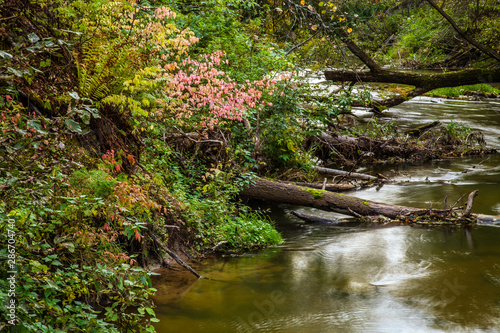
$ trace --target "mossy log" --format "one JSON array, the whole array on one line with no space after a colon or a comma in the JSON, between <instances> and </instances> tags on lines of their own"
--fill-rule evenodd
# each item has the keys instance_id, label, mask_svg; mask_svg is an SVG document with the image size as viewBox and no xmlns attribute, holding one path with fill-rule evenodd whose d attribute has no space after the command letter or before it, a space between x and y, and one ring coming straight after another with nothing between
<instances>
[{"instance_id":1,"label":"mossy log","mask_svg":"<svg viewBox=\"0 0 500 333\"><path fill-rule=\"evenodd\" d=\"M419 216L450 216L456 212L448 209L444 210L426 209L381 203L362 199L343 194L307 188L291 184L287 184L258 178L248 187L243 189L240 193L241 196L247 198L281 203L306 206L357 217L372 216L383 216L395 219L402 217ZM477 191L472 193L476 193L470 197L470 205L471 205Z\"/></svg>"},{"instance_id":2,"label":"mossy log","mask_svg":"<svg viewBox=\"0 0 500 333\"><path fill-rule=\"evenodd\" d=\"M336 192L340 192L356 190L357 186L352 184L325 184L324 189L325 191ZM317 183L293 182L285 182L283 183L293 184L304 187L307 187L315 189L323 189L323 184Z\"/></svg>"}]
</instances>

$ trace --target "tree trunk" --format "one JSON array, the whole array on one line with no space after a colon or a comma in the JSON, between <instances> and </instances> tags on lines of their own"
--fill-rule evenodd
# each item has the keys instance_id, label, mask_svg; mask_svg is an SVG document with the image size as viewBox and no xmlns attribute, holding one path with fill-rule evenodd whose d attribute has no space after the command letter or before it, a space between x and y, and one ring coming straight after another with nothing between
<instances>
[{"instance_id":1,"label":"tree trunk","mask_svg":"<svg viewBox=\"0 0 500 333\"><path fill-rule=\"evenodd\" d=\"M500 68L494 68L492 69L469 69L458 71L444 73L430 74L419 74L400 72L387 70L358 72L350 71L325 71L324 73L327 80L342 82L354 81L361 82L395 83L409 85L429 91L435 89L445 87L452 87L484 83L500 83Z\"/></svg>"},{"instance_id":2,"label":"tree trunk","mask_svg":"<svg viewBox=\"0 0 500 333\"><path fill-rule=\"evenodd\" d=\"M330 192L302 187L296 185L277 182L257 178L252 186L243 189L240 193L241 196L253 199L289 204L307 206L343 214L356 217L365 216L384 216L395 219L404 216L422 216L426 215L441 216L448 216L453 212L450 210L441 210L425 209L380 203L361 199L343 194Z\"/></svg>"},{"instance_id":3,"label":"tree trunk","mask_svg":"<svg viewBox=\"0 0 500 333\"><path fill-rule=\"evenodd\" d=\"M410 99L421 95L427 92L438 88L447 87L452 87L485 83L500 83L500 68L495 68L491 69L470 69L447 73L431 74L419 74L382 70L364 72L344 71L324 71L325 79L338 82L349 82L347 81L362 82L394 83L414 86L415 88L406 94L397 96L383 101L373 101L369 106L376 112L398 105Z\"/></svg>"},{"instance_id":4,"label":"tree trunk","mask_svg":"<svg viewBox=\"0 0 500 333\"><path fill-rule=\"evenodd\" d=\"M357 186L356 185L348 184L325 184L325 188L324 189L325 191L334 192L341 192L355 190ZM316 183L294 182L283 182L287 184L292 184L304 187L307 187L317 189L323 189L323 184Z\"/></svg>"}]
</instances>

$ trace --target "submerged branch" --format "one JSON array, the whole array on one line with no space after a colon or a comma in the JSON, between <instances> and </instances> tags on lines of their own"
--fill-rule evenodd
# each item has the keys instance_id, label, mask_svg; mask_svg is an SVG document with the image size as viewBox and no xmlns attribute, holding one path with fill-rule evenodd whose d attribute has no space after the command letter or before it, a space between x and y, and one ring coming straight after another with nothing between
<instances>
[{"instance_id":1,"label":"submerged branch","mask_svg":"<svg viewBox=\"0 0 500 333\"><path fill-rule=\"evenodd\" d=\"M178 263L198 278L201 278L201 276L181 259L162 242L161 241L158 237L149 230L148 231L151 237L155 242L158 245L164 250Z\"/></svg>"}]
</instances>

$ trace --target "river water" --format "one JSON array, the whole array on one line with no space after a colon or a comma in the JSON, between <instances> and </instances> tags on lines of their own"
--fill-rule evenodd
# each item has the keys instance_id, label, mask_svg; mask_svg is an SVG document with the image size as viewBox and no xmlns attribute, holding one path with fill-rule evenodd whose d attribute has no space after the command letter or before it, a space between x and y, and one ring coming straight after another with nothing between
<instances>
[{"instance_id":1,"label":"river water","mask_svg":"<svg viewBox=\"0 0 500 333\"><path fill-rule=\"evenodd\" d=\"M285 240L285 245L245 255L206 260L192 265L206 278L198 280L183 270L159 270L160 275L155 278L157 313L160 322L155 326L158 332L448 332L500 332L500 227L479 226L468 229L433 229L412 227L372 228L340 227L324 224L307 224L290 214L294 210L335 218L345 218L340 215L303 207L275 205L266 206ZM413 164L389 165L357 170L361 172L381 172L396 179L397 183L351 193L356 196L376 201L420 207L441 208L446 196L449 206L474 189L480 190L472 212L500 215L500 155L489 155ZM389 117L403 126L413 126L433 120L448 122L453 119L473 128L484 130L486 139L492 147L500 146L500 102L492 100L478 102L456 101L421 97L389 110Z\"/></svg>"}]
</instances>

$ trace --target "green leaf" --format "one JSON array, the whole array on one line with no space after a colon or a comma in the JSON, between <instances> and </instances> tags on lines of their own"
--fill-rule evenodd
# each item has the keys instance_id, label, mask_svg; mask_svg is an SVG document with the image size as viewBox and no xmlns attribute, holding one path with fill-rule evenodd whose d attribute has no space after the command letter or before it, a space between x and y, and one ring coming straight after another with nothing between
<instances>
[{"instance_id":1,"label":"green leaf","mask_svg":"<svg viewBox=\"0 0 500 333\"><path fill-rule=\"evenodd\" d=\"M0 57L4 58L4 59L8 58L9 59L13 58L13 56L11 54L4 51L1 51L0 49Z\"/></svg>"},{"instance_id":2,"label":"green leaf","mask_svg":"<svg viewBox=\"0 0 500 333\"><path fill-rule=\"evenodd\" d=\"M161 321L157 318L150 318L150 321L153 322L158 322Z\"/></svg>"},{"instance_id":3,"label":"green leaf","mask_svg":"<svg viewBox=\"0 0 500 333\"><path fill-rule=\"evenodd\" d=\"M60 261L56 260L55 260L51 262L52 265L57 266L61 266L63 265Z\"/></svg>"},{"instance_id":4,"label":"green leaf","mask_svg":"<svg viewBox=\"0 0 500 333\"><path fill-rule=\"evenodd\" d=\"M82 134L83 132L81 128L80 124L70 119L66 119L65 122L67 127L70 131L75 132L79 134Z\"/></svg>"},{"instance_id":5,"label":"green leaf","mask_svg":"<svg viewBox=\"0 0 500 333\"><path fill-rule=\"evenodd\" d=\"M10 67L7 68L8 72L10 72L18 77L22 78L24 77L24 73L20 71Z\"/></svg>"},{"instance_id":6,"label":"green leaf","mask_svg":"<svg viewBox=\"0 0 500 333\"><path fill-rule=\"evenodd\" d=\"M32 119L27 121L27 126L34 129L38 132L42 134L47 134L47 131L44 131L42 126L40 120L34 120Z\"/></svg>"}]
</instances>

